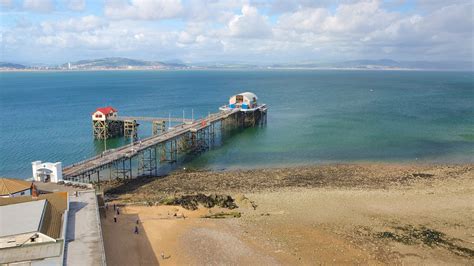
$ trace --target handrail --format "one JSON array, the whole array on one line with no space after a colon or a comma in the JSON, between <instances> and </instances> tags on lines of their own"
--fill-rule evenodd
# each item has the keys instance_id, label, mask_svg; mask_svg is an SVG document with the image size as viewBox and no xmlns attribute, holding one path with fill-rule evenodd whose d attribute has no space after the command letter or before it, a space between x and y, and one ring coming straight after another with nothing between
<instances>
[{"instance_id":1,"label":"handrail","mask_svg":"<svg viewBox=\"0 0 474 266\"><path fill-rule=\"evenodd\" d=\"M192 124L180 124L172 130L163 132L162 134L154 135L131 143L118 148L114 149L112 153L106 154L101 154L68 166L63 169L63 175L67 176L79 171L80 172L84 172L113 162L114 161L124 158L129 158L134 156L139 152L150 147L158 144L159 143L183 134L194 128L202 128L201 121L205 121L209 124L229 116L230 115L239 111L238 109L232 109L218 112L209 115L205 118L198 119L193 121ZM86 164L104 158L103 162L100 161L90 166ZM127 151L121 154L119 153L124 151Z\"/></svg>"}]
</instances>

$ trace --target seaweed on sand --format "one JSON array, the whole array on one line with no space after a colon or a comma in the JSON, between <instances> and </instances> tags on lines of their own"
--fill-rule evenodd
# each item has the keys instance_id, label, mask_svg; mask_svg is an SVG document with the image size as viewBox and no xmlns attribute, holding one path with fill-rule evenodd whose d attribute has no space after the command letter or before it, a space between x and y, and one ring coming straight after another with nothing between
<instances>
[{"instance_id":1,"label":"seaweed on sand","mask_svg":"<svg viewBox=\"0 0 474 266\"><path fill-rule=\"evenodd\" d=\"M439 247L444 248L460 256L469 257L474 257L474 250L464 247L456 243L461 241L459 239L449 238L443 233L439 231L425 227L425 226L416 227L411 225L405 226L399 226L393 227L394 231L385 231L374 234L379 238L386 239L390 239L404 244L411 245L418 244L422 243L430 247Z\"/></svg>"}]
</instances>

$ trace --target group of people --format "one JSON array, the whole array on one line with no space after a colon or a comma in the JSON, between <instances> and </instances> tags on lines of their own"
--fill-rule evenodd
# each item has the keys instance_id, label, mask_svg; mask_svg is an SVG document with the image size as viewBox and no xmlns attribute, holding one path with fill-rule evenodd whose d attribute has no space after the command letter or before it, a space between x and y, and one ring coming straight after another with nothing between
<instances>
[{"instance_id":1,"label":"group of people","mask_svg":"<svg viewBox=\"0 0 474 266\"><path fill-rule=\"evenodd\" d=\"M115 203L113 204L114 218L113 216L114 223L117 223L118 221L118 217L120 214L120 209ZM134 230L134 234L139 234L139 230L138 226L140 222L139 218L138 220L137 218ZM105 203L105 207L108 212L108 205L109 204Z\"/></svg>"},{"instance_id":2,"label":"group of people","mask_svg":"<svg viewBox=\"0 0 474 266\"><path fill-rule=\"evenodd\" d=\"M120 215L120 209L114 202L113 206L114 216L113 221L114 219L114 223L117 223L118 221L117 217ZM134 234L139 234L139 229L140 219L137 219L135 223L134 232ZM167 259L171 257L171 256L166 257L163 251L160 253L162 259ZM105 205L106 210L107 212L109 207L107 203L106 202ZM182 216L184 220L185 218L184 213ZM173 216L177 216L176 212ZM169 213L168 214L169 216Z\"/></svg>"}]
</instances>

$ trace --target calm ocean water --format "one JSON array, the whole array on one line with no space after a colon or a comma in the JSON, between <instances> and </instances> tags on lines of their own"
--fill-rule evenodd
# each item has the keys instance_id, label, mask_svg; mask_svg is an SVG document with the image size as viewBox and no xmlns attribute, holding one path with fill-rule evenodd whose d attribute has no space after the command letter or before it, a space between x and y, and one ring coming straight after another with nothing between
<instances>
[{"instance_id":1,"label":"calm ocean water","mask_svg":"<svg viewBox=\"0 0 474 266\"><path fill-rule=\"evenodd\" d=\"M244 91L255 91L261 101L269 105L268 125L264 128L250 128L226 140L224 145L198 157L188 163L191 167L213 169L270 166L335 162L378 161L411 162L474 162L474 76L472 72L335 71L287 70L283 71L133 71L0 73L0 176L27 178L31 176L31 162L35 160L60 161L68 165L102 151L104 143L92 139L90 115L97 107L111 105L118 108L121 115L172 116L182 117L183 109L189 118L193 107L195 117L203 116L210 112L214 112L233 94ZM144 123L141 127L140 137L150 136L150 126ZM115 139L108 142L108 149L123 144L125 140Z\"/></svg>"}]
</instances>

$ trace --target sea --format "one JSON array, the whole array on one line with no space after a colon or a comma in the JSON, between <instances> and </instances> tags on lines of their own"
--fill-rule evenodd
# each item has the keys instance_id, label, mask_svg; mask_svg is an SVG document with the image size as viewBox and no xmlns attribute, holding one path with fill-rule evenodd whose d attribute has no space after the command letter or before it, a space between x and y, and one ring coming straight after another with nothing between
<instances>
[{"instance_id":1,"label":"sea","mask_svg":"<svg viewBox=\"0 0 474 266\"><path fill-rule=\"evenodd\" d=\"M474 72L307 70L182 70L176 71L85 71L41 72L0 72L0 177L31 178L31 162L37 160L53 162L60 161L66 166L100 153L106 148L110 149L129 143L123 138L110 139L106 142L93 140L91 114L96 108L110 105L118 109L119 115L138 116L199 118L218 111L218 107L227 103L229 97L240 92L250 91L256 94L260 103L267 103L268 109L267 126L239 130L225 139L222 144L183 163L183 167L219 170L335 163L376 162L415 163L457 163L474 162ZM141 123L138 137L143 138L151 135L151 126L146 122Z\"/></svg>"}]
</instances>

